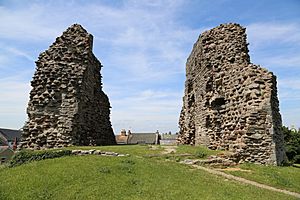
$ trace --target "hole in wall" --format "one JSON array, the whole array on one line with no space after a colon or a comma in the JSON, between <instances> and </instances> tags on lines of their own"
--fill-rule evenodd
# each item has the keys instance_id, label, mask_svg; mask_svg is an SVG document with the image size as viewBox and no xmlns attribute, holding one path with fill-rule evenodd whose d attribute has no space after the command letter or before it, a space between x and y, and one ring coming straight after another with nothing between
<instances>
[{"instance_id":1,"label":"hole in wall","mask_svg":"<svg viewBox=\"0 0 300 200\"><path fill-rule=\"evenodd\" d=\"M211 107L214 109L221 109L223 105L225 105L226 100L225 99L224 97L217 97L219 98L215 98L211 103Z\"/></svg>"},{"instance_id":2,"label":"hole in wall","mask_svg":"<svg viewBox=\"0 0 300 200\"><path fill-rule=\"evenodd\" d=\"M206 84L206 92L212 91L213 89L213 83L212 78L209 78L209 79Z\"/></svg>"},{"instance_id":3,"label":"hole in wall","mask_svg":"<svg viewBox=\"0 0 300 200\"><path fill-rule=\"evenodd\" d=\"M206 116L206 125L205 123L206 128L210 128L211 126L210 116L208 116L210 115Z\"/></svg>"}]
</instances>

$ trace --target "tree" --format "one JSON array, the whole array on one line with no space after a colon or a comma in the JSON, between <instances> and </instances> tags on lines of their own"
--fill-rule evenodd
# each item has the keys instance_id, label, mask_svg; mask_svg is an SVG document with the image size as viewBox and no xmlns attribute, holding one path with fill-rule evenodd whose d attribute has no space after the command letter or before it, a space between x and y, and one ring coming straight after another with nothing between
<instances>
[{"instance_id":1,"label":"tree","mask_svg":"<svg viewBox=\"0 0 300 200\"><path fill-rule=\"evenodd\" d=\"M283 126L282 129L284 136L285 144L286 154L290 162L300 164L300 131L293 128L292 130L287 127Z\"/></svg>"}]
</instances>

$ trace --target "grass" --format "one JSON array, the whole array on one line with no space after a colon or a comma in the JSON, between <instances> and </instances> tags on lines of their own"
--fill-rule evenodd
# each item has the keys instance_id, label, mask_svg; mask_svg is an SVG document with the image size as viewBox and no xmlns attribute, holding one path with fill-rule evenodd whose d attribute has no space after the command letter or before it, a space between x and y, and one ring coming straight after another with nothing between
<instances>
[{"instance_id":1,"label":"grass","mask_svg":"<svg viewBox=\"0 0 300 200\"><path fill-rule=\"evenodd\" d=\"M200 170L196 170L184 165L176 163L134 156L126 157L101 157L93 155L86 156L71 156L34 162L13 168L5 168L0 170L0 200L21 199L36 199L34 200L45 199L65 200L72 199L102 199L111 200L120 199L124 200L145 199L225 199L270 199L274 200L281 199L296 199L290 196L257 188L253 186L243 185L212 175ZM143 147L137 147L138 150Z\"/></svg>"},{"instance_id":2,"label":"grass","mask_svg":"<svg viewBox=\"0 0 300 200\"><path fill-rule=\"evenodd\" d=\"M239 166L241 169L250 170L248 171L226 171L226 173L230 173L230 174L238 176L261 183L279 188L288 190L300 193L300 168L292 167L283 167L271 166L267 166L252 164L244 164Z\"/></svg>"},{"instance_id":3,"label":"grass","mask_svg":"<svg viewBox=\"0 0 300 200\"><path fill-rule=\"evenodd\" d=\"M0 200L21 199L59 199L125 199L226 199L296 199L290 196L227 180L190 167L174 162L166 162L166 160L178 161L176 159L185 159L186 157L181 158L179 154L191 154L191 158L201 158L225 152L208 150L204 147L199 146L195 147L191 146L178 146L175 153L154 157L143 155L157 155L162 154L164 148L160 146L134 145L120 145L118 146L82 147L71 147L67 149L96 149L104 151L110 151L127 154L131 155L127 157L108 157L92 155L82 156L71 156L34 162L11 168L0 166L0 180L6 180L1 182L0 187ZM300 168L278 167L245 164L240 167L251 171L249 172L237 171L226 172L262 183L280 188L298 192L300 191Z\"/></svg>"},{"instance_id":4,"label":"grass","mask_svg":"<svg viewBox=\"0 0 300 200\"><path fill-rule=\"evenodd\" d=\"M6 164L1 164L0 167L0 171L5 168L6 168Z\"/></svg>"}]
</instances>

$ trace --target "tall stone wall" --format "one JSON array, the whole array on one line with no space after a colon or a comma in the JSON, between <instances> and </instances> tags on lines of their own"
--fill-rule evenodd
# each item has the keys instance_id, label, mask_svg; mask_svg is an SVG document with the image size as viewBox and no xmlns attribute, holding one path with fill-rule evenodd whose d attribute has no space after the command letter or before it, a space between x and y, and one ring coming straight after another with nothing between
<instances>
[{"instance_id":1,"label":"tall stone wall","mask_svg":"<svg viewBox=\"0 0 300 200\"><path fill-rule=\"evenodd\" d=\"M102 90L101 76L100 71L102 65L94 55L92 51L93 38L81 25L75 24L70 27L44 52L39 55L38 61L36 61L36 70L32 81L31 82L32 89L30 93L30 99L27 110L28 120L23 129L22 141L19 147L35 149L59 147L73 145L99 145L116 144L115 139L111 125L110 118L110 105L108 97Z\"/></svg>"},{"instance_id":2,"label":"tall stone wall","mask_svg":"<svg viewBox=\"0 0 300 200\"><path fill-rule=\"evenodd\" d=\"M223 24L217 27L203 33L195 44L186 64L186 71L185 94L183 100L183 105L179 120L180 130L178 142L184 144L206 145L211 149L228 150L232 152L237 161L244 162L252 162L266 164L280 164L285 161L286 157L283 145L283 135L281 131L281 116L279 112L279 102L277 97L276 78L272 73L261 67L250 63L246 39L245 29L237 24Z\"/></svg>"}]
</instances>

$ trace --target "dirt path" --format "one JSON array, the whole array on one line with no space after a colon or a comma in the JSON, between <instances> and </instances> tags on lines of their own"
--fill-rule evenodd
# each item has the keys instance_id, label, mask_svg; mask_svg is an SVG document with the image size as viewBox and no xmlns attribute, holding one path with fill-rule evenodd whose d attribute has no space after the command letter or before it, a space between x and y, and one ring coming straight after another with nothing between
<instances>
[{"instance_id":1,"label":"dirt path","mask_svg":"<svg viewBox=\"0 0 300 200\"><path fill-rule=\"evenodd\" d=\"M238 171L247 172L251 172L251 170L246 170L236 167L231 167L231 168L217 169L219 171Z\"/></svg>"},{"instance_id":2,"label":"dirt path","mask_svg":"<svg viewBox=\"0 0 300 200\"><path fill-rule=\"evenodd\" d=\"M296 197L300 199L300 194L295 192L287 191L289 190L280 189L270 186L255 182L256 181L252 181L239 177L224 173L224 172L219 171L201 166L197 165L190 165L198 169L200 169L210 173L213 174L225 177L225 178L237 181L241 183L249 184L257 187L269 190L283 193Z\"/></svg>"}]
</instances>

